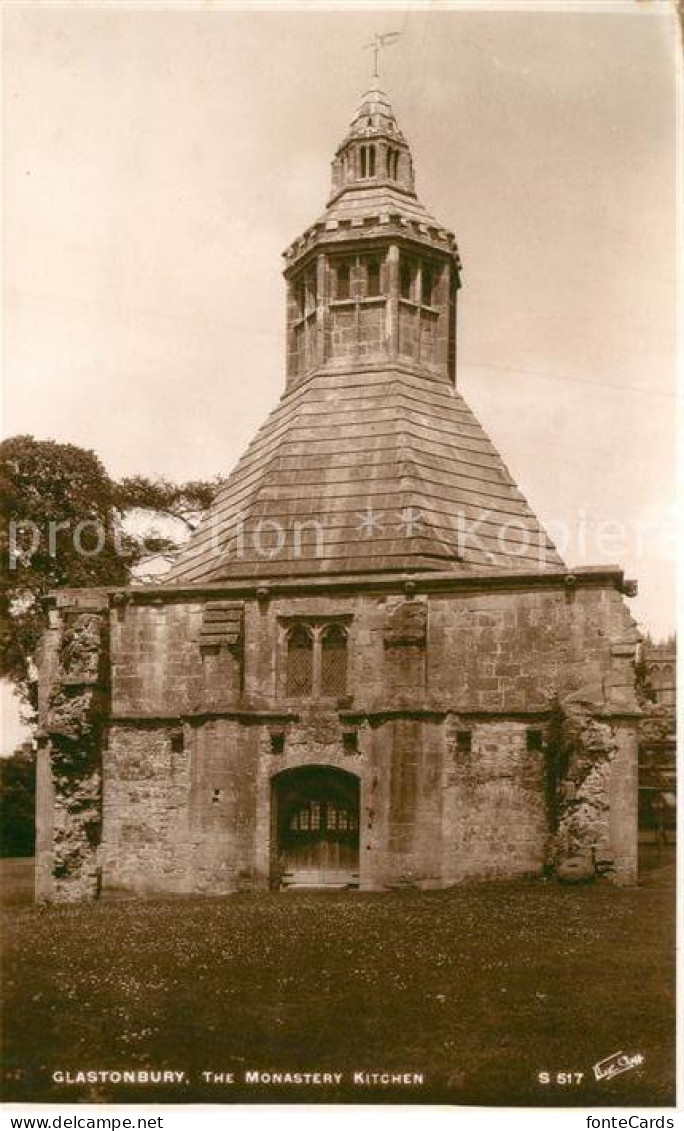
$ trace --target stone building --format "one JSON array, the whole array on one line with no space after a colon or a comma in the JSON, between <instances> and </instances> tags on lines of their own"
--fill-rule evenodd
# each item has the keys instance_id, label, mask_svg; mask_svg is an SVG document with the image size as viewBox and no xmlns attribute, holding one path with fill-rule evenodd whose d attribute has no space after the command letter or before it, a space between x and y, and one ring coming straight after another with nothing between
<instances>
[{"instance_id":1,"label":"stone building","mask_svg":"<svg viewBox=\"0 0 684 1131\"><path fill-rule=\"evenodd\" d=\"M644 641L638 651L638 659L644 670L644 687L647 699L656 706L668 712L674 723L676 716L677 652L675 637L659 643Z\"/></svg>"},{"instance_id":2,"label":"stone building","mask_svg":"<svg viewBox=\"0 0 684 1131\"><path fill-rule=\"evenodd\" d=\"M638 707L634 695L634 655L639 636L622 596L631 589L617 566L568 570L456 386L457 304L461 266L454 235L430 214L417 197L411 152L385 94L373 88L366 95L332 161L332 188L326 211L285 251L287 350L285 392L225 484L208 518L160 584L121 589L54 592L42 657L37 870L38 897L64 899L119 893L217 893L304 885L441 887L463 881L557 873L562 877L606 871L617 883L636 879Z\"/></svg>"},{"instance_id":3,"label":"stone building","mask_svg":"<svg viewBox=\"0 0 684 1131\"><path fill-rule=\"evenodd\" d=\"M673 843L676 837L677 749L677 710L676 699L677 669L676 640L672 639L656 644L647 640L639 647L637 669L637 695L642 711L638 734L638 763L639 827L642 840L647 843L653 840Z\"/></svg>"}]
</instances>

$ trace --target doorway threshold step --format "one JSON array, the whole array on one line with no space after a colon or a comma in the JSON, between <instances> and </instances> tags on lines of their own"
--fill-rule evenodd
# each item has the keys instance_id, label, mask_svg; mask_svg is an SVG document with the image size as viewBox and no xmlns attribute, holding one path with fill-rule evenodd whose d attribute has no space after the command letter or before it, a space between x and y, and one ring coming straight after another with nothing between
<instances>
[{"instance_id":1,"label":"doorway threshold step","mask_svg":"<svg viewBox=\"0 0 684 1131\"><path fill-rule=\"evenodd\" d=\"M359 886L359 873L330 871L310 871L298 870L291 872L287 872L282 875L281 887L289 890L307 888L325 889L327 888L342 889Z\"/></svg>"},{"instance_id":2,"label":"doorway threshold step","mask_svg":"<svg viewBox=\"0 0 684 1131\"><path fill-rule=\"evenodd\" d=\"M283 891L347 891L351 888L358 888L358 880L350 880L346 883L283 883Z\"/></svg>"}]
</instances>

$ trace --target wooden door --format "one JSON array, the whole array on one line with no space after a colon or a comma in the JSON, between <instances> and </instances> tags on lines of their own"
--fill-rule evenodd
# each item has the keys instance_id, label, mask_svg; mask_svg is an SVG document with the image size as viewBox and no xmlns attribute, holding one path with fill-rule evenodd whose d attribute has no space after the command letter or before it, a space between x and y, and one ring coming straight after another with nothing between
<instances>
[{"instance_id":1,"label":"wooden door","mask_svg":"<svg viewBox=\"0 0 684 1131\"><path fill-rule=\"evenodd\" d=\"M284 886L341 887L358 884L359 837L358 781L342 771L328 770L324 773L309 770L284 783L281 792L278 816L278 859Z\"/></svg>"}]
</instances>

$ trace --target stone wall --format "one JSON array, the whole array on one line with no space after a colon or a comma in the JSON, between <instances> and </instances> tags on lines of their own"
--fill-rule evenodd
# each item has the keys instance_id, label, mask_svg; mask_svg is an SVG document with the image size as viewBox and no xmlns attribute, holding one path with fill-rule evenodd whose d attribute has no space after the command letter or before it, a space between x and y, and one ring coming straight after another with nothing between
<instances>
[{"instance_id":1,"label":"stone wall","mask_svg":"<svg viewBox=\"0 0 684 1131\"><path fill-rule=\"evenodd\" d=\"M471 730L470 749L463 749L458 736L470 733L466 728L469 721L453 716L447 729L447 758L445 769L444 871L447 882L476 878L500 878L508 876L540 874L548 860L548 841L549 831L545 792L545 756L543 750L529 749L525 722L513 720L481 722Z\"/></svg>"},{"instance_id":2,"label":"stone wall","mask_svg":"<svg viewBox=\"0 0 684 1131\"><path fill-rule=\"evenodd\" d=\"M101 877L103 891L224 892L271 885L277 877L271 822L273 782L282 771L305 765L337 766L357 776L360 784L360 875L362 887L408 884L435 886L467 880L540 873L566 857L589 852L613 865L618 883L636 878L636 705L633 692L633 655L638 634L618 591L608 584L568 584L555 580L544 586L415 592L364 591L240 597L153 598L140 591L114 600L108 613L111 689L100 717L107 725L79 788L97 795L101 763L103 786L102 844L93 844L83 875ZM297 618L321 624L330 616L349 631L348 688L340 699L301 702L287 698L282 672L287 627ZM46 671L53 790L60 777L55 707L64 693L64 631L69 619L62 616ZM41 889L47 893L58 862L59 828L66 808L58 801L52 828L43 785ZM552 722L557 712L582 721L579 747L554 779L560 756Z\"/></svg>"}]
</instances>

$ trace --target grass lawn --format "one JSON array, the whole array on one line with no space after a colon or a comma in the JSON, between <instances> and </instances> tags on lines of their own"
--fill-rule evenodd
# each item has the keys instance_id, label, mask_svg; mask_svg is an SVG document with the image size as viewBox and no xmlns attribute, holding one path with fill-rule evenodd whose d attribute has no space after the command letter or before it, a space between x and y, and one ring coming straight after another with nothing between
<instances>
[{"instance_id":1,"label":"grass lawn","mask_svg":"<svg viewBox=\"0 0 684 1131\"><path fill-rule=\"evenodd\" d=\"M24 905L32 903L34 898L34 857L20 858L0 858L0 905L5 906Z\"/></svg>"},{"instance_id":2,"label":"grass lawn","mask_svg":"<svg viewBox=\"0 0 684 1131\"><path fill-rule=\"evenodd\" d=\"M517 1104L670 1104L674 1100L674 866L670 864L647 873L639 888L618 890L602 885L570 888L542 882L485 884L438 892L257 894L8 910L5 914L4 1099L68 1102L94 1100L191 1102L280 1101L429 1102ZM53 1069L183 1069L187 1081L177 1086L91 1084L68 1086L51 1083ZM246 1070L344 1072L343 1083L330 1087L259 1087L242 1083ZM425 1086L408 1088L352 1086L350 1073L364 1071L425 1072ZM608 1081L595 1082L591 1066L618 1051L644 1056L643 1064ZM543 1072L585 1073L580 1085L538 1082ZM234 1086L203 1083L202 1070L235 1073Z\"/></svg>"}]
</instances>

